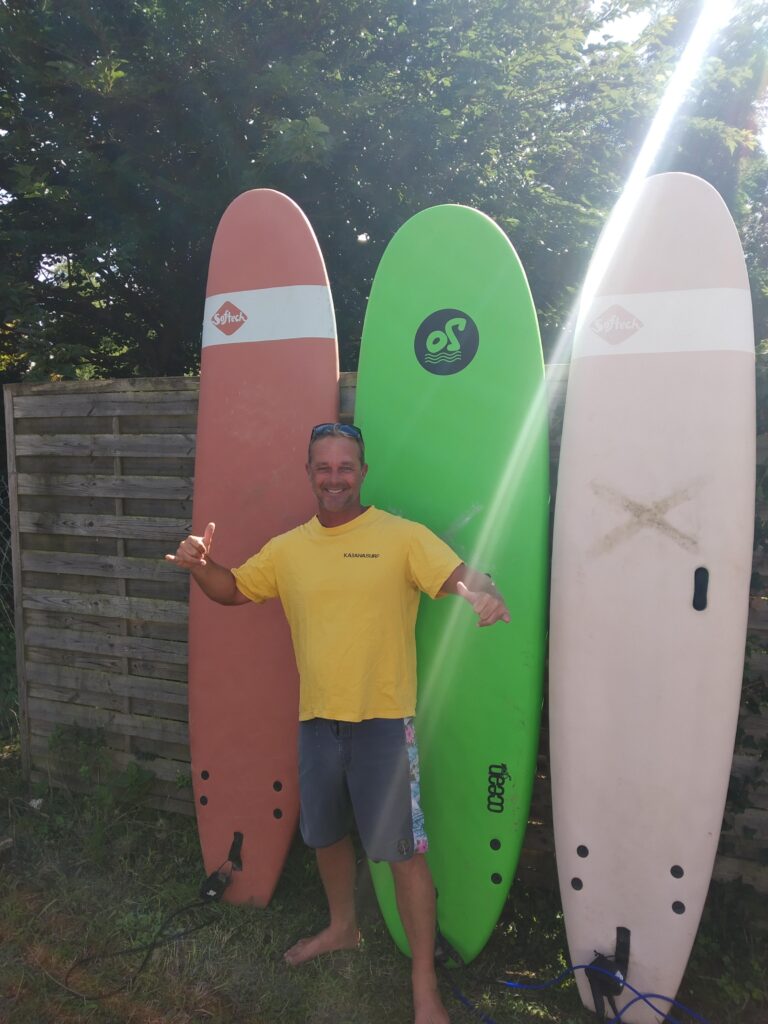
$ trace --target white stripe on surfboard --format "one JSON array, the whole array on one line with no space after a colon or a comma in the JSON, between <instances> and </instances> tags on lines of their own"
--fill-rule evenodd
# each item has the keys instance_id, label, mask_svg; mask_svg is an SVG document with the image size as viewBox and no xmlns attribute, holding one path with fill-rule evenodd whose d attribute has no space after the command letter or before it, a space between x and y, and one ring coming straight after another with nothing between
<instances>
[{"instance_id":1,"label":"white stripe on surfboard","mask_svg":"<svg viewBox=\"0 0 768 1024\"><path fill-rule=\"evenodd\" d=\"M594 298L586 310L580 310L573 347L573 358L626 354L698 352L705 351L738 351L754 353L754 338L750 292L745 289L705 289L605 295Z\"/></svg>"},{"instance_id":2,"label":"white stripe on surfboard","mask_svg":"<svg viewBox=\"0 0 768 1024\"><path fill-rule=\"evenodd\" d=\"M335 320L329 289L323 285L298 285L239 291L208 296L205 303L202 338L203 347L208 346L300 338L335 338Z\"/></svg>"}]
</instances>

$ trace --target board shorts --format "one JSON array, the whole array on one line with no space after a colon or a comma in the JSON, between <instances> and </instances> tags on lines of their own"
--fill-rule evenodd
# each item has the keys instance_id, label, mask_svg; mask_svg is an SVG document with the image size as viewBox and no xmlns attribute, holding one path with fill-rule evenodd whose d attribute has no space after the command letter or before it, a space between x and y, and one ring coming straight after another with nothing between
<instances>
[{"instance_id":1,"label":"board shorts","mask_svg":"<svg viewBox=\"0 0 768 1024\"><path fill-rule=\"evenodd\" d=\"M301 804L300 829L305 843L312 848L327 847L343 839L355 824L366 854L371 860L392 862L408 860L416 853L426 852L428 845L420 803L418 755L413 717L402 719L372 719L355 723L316 718L299 722L300 800Z\"/></svg>"}]
</instances>

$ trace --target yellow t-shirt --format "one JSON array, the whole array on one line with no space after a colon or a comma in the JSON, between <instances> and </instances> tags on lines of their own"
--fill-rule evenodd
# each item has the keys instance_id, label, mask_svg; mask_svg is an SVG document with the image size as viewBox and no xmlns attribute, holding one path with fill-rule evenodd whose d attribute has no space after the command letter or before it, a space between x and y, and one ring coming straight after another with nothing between
<instances>
[{"instance_id":1,"label":"yellow t-shirt","mask_svg":"<svg viewBox=\"0 0 768 1024\"><path fill-rule=\"evenodd\" d=\"M433 597L462 560L426 527L372 507L349 523L325 529L316 517L295 529L272 539L255 555L233 572L239 590L255 603L279 596L290 626L300 678L300 720L318 717L354 722L374 718L401 718L414 714L416 699L416 654L414 630L421 590Z\"/></svg>"}]
</instances>

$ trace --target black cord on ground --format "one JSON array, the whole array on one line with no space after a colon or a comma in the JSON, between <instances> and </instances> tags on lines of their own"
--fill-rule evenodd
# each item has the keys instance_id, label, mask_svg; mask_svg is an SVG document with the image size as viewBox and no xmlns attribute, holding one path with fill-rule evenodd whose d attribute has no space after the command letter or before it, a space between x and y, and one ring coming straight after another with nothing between
<instances>
[{"instance_id":1,"label":"black cord on ground","mask_svg":"<svg viewBox=\"0 0 768 1024\"><path fill-rule=\"evenodd\" d=\"M226 861L208 877L201 886L199 899L172 912L162 921L151 941L111 953L106 953L80 958L68 969L63 982L53 979L71 995L90 1001L100 1001L118 994L129 988L147 965L154 951L161 946L186 937L211 925L216 919L212 916L196 925L168 935L164 934L170 922L182 914L201 908L207 907L221 899L229 882L232 868L224 870L226 864L231 862ZM71 976L74 972L98 961L131 955L140 952L146 952L139 966L122 985L109 991L91 995L74 990L68 983Z\"/></svg>"},{"instance_id":2,"label":"black cord on ground","mask_svg":"<svg viewBox=\"0 0 768 1024\"><path fill-rule=\"evenodd\" d=\"M172 912L161 924L150 942L130 947L114 952L94 955L78 959L68 970L62 983L58 983L70 994L83 999L93 1001L100 1001L120 993L129 988L147 965L153 953L157 948L185 937L211 925L215 921L213 917L189 928L167 935L163 934L169 923L183 913L207 906L211 902L200 900ZM87 994L71 988L68 983L72 974L90 964L107 959L127 956L144 951L146 952L139 966L122 985L109 991L96 994Z\"/></svg>"}]
</instances>

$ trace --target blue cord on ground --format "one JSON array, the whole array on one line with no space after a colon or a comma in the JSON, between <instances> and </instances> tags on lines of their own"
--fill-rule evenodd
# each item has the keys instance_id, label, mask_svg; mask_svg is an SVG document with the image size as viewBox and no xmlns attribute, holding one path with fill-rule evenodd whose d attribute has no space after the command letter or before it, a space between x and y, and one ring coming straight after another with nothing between
<instances>
[{"instance_id":1,"label":"blue cord on ground","mask_svg":"<svg viewBox=\"0 0 768 1024\"><path fill-rule=\"evenodd\" d=\"M641 993L624 979L623 986L635 995L608 1024L621 1024L625 1012L637 1003L642 1001L648 1004L654 1012L664 1017L667 1013L653 1004L650 1000L660 1000L678 1009L700 1024L710 1024L706 1019L675 999L655 993ZM531 984L506 981L499 982L506 987L523 991L541 992L557 986L578 970L591 971L601 973L611 978L615 978L614 974L597 966L591 965L578 965L567 969L555 978L543 983ZM471 1001L453 984L451 988L454 997L473 1012L483 1024L497 1024L494 1020Z\"/></svg>"},{"instance_id":2,"label":"blue cord on ground","mask_svg":"<svg viewBox=\"0 0 768 1024\"><path fill-rule=\"evenodd\" d=\"M497 1024L493 1019L482 1011L455 986L451 986L452 995L465 1006L484 1024Z\"/></svg>"}]
</instances>

